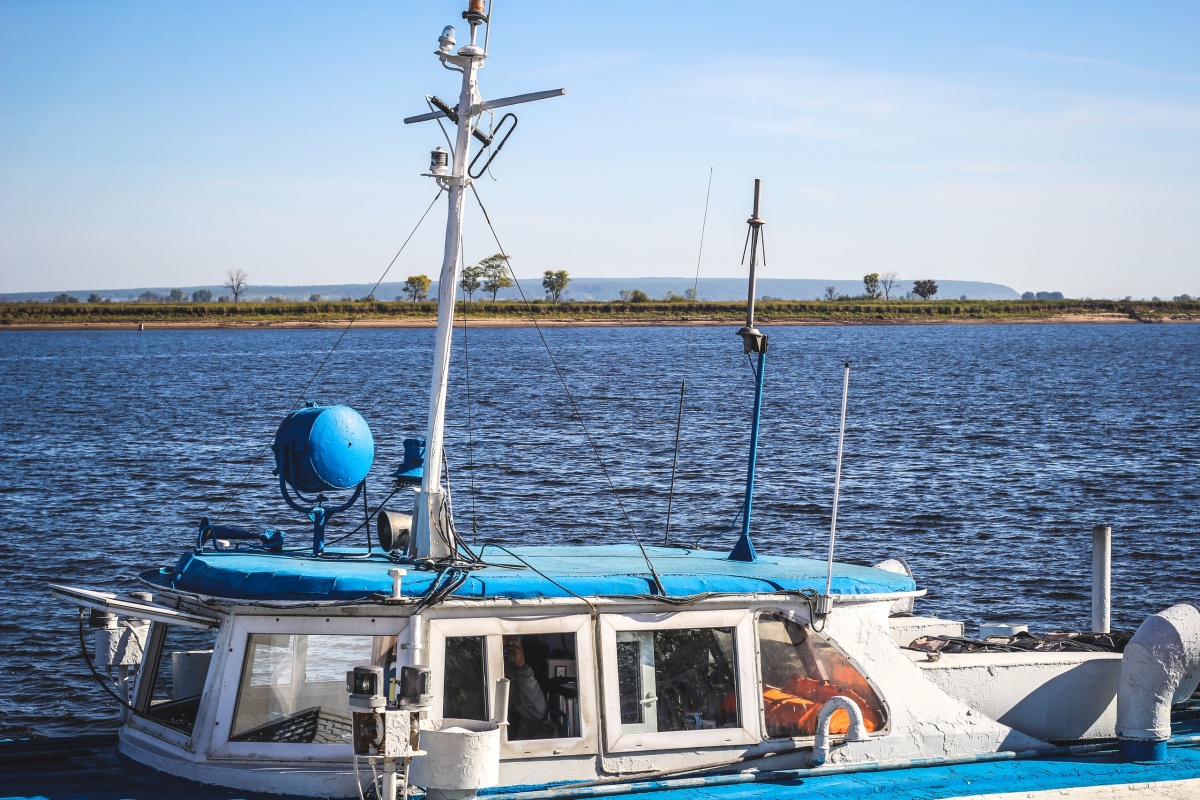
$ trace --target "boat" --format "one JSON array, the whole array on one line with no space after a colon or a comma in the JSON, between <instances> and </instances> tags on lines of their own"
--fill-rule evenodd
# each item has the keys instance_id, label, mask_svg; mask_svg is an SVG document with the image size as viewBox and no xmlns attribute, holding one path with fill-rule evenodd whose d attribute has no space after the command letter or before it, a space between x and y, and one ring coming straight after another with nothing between
<instances>
[{"instance_id":1,"label":"boat","mask_svg":"<svg viewBox=\"0 0 1200 800\"><path fill-rule=\"evenodd\" d=\"M73 752L92 793L221 796L496 798L528 800L606 796L811 798L875 793L897 798L978 796L1015 791L1149 792L1200 792L1200 610L1183 603L1151 616L1132 634L1107 630L1107 529L1096 530L1094 631L1037 636L1013 627L967 639L964 624L915 613L924 591L902 558L867 566L835 562L836 493L828 559L809 559L758 552L751 541L755 459L770 338L755 325L754 290L762 220L757 185L747 231L750 272L746 324L736 332L756 372L754 407L740 534L731 552L631 543L538 546L490 543L472 550L457 533L443 462L443 435L455 292L441 291L426 437L408 440L387 503L371 512L363 547L326 540L330 524L358 509L375 456L368 422L349 406L308 404L286 414L272 444L281 498L312 526L311 539L203 521L177 562L141 574L142 591L126 594L55 584L51 593L79 608L80 643L89 667L122 710L117 738L0 746L0 780L26 794L62 777L36 767ZM427 174L448 196L442 288L460 283L462 210L480 167L473 139L494 158L508 135L476 127L483 112L561 95L561 89L485 102L477 91L489 20L482 0L469 0L466 45L446 26L434 54L444 68L462 74L456 106L430 96L430 110L405 122L450 121L456 133L451 149L435 148ZM117 772L102 759L114 746L127 763ZM134 786L110 786L119 774Z\"/></svg>"}]
</instances>

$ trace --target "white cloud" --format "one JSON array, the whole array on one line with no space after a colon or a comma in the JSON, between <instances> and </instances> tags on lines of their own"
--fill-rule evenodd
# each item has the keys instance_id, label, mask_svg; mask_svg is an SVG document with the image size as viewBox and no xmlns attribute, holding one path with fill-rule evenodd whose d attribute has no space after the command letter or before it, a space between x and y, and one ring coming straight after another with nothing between
<instances>
[{"instance_id":1,"label":"white cloud","mask_svg":"<svg viewBox=\"0 0 1200 800\"><path fill-rule=\"evenodd\" d=\"M1200 76L1156 70L1107 59L1009 48L989 48L989 52L1020 59L1051 63L1091 67L1186 83L1200 84Z\"/></svg>"}]
</instances>

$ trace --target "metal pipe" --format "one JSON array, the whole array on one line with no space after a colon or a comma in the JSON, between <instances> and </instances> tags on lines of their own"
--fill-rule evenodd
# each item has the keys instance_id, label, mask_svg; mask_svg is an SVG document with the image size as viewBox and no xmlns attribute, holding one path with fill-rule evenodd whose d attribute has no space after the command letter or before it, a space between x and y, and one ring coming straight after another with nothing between
<instances>
[{"instance_id":1,"label":"metal pipe","mask_svg":"<svg viewBox=\"0 0 1200 800\"><path fill-rule=\"evenodd\" d=\"M448 216L442 267L439 279L438 323L426 441L426 456L417 513L415 517L411 553L414 557L438 559L454 555L455 548L444 522L443 506L444 498L440 483L442 467L444 424L456 291L460 276L460 258L465 190L471 181L467 174L473 125L471 113L460 113L450 178L438 178L448 186ZM483 59L481 51L460 56L463 74L458 109L471 109L476 89L476 73Z\"/></svg>"},{"instance_id":2,"label":"metal pipe","mask_svg":"<svg viewBox=\"0 0 1200 800\"><path fill-rule=\"evenodd\" d=\"M1101 633L1110 633L1111 619L1111 527L1097 525L1092 529L1092 586L1091 631Z\"/></svg>"},{"instance_id":3,"label":"metal pipe","mask_svg":"<svg viewBox=\"0 0 1200 800\"><path fill-rule=\"evenodd\" d=\"M756 290L756 271L760 246L760 230L764 222L759 216L761 188L761 179L755 179L753 209L752 215L749 220L748 245L750 249L750 265L748 287L746 325L736 333L743 338L743 348L746 355L756 354L755 377L755 392L746 491L743 509L741 534L729 556L729 560L752 562L757 560L750 534L757 451L760 426L763 385L765 370L765 356L769 338L754 327L754 301Z\"/></svg>"},{"instance_id":4,"label":"metal pipe","mask_svg":"<svg viewBox=\"0 0 1200 800\"><path fill-rule=\"evenodd\" d=\"M382 777L380 791L380 798L395 798L397 794L397 776L395 759L391 758L385 758L383 762Z\"/></svg>"},{"instance_id":5,"label":"metal pipe","mask_svg":"<svg viewBox=\"0 0 1200 800\"><path fill-rule=\"evenodd\" d=\"M750 531L756 467L756 461L760 427L762 397L765 368L765 352L760 351L757 355L756 382L747 481L741 536L731 556L732 560L752 561L757 560L750 536Z\"/></svg>"},{"instance_id":6,"label":"metal pipe","mask_svg":"<svg viewBox=\"0 0 1200 800\"><path fill-rule=\"evenodd\" d=\"M748 223L750 227L750 263L747 306L746 328L754 328L754 309L756 289L756 272L760 230L763 223L759 216L760 204L761 180L755 178L754 187L753 211Z\"/></svg>"},{"instance_id":7,"label":"metal pipe","mask_svg":"<svg viewBox=\"0 0 1200 800\"><path fill-rule=\"evenodd\" d=\"M844 380L838 448L835 476L835 488L833 502L830 539L827 568L827 582L824 597L830 599L835 546L837 514L840 491L840 479L842 464L850 369L850 363L846 362L844 368ZM827 614L829 600L825 599L822 610Z\"/></svg>"},{"instance_id":8,"label":"metal pipe","mask_svg":"<svg viewBox=\"0 0 1200 800\"><path fill-rule=\"evenodd\" d=\"M504 726L508 725L508 711L510 692L510 680L507 678L499 678L496 682L496 688L492 718L492 722L499 726Z\"/></svg>"}]
</instances>

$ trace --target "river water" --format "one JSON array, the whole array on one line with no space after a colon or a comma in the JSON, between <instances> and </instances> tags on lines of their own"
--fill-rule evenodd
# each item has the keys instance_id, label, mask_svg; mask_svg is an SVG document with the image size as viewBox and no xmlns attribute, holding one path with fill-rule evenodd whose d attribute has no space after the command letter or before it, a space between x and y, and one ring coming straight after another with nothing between
<instances>
[{"instance_id":1,"label":"river water","mask_svg":"<svg viewBox=\"0 0 1200 800\"><path fill-rule=\"evenodd\" d=\"M753 529L759 552L824 557L828 539L844 361L853 364L837 539L839 560L870 564L891 556L906 557L929 592L917 611L968 621L1025 622L1034 630L1088 627L1091 526L1113 525L1114 625L1133 628L1148 614L1179 601L1200 602L1196 561L1200 531L1200 325L1038 325L804 326L771 328ZM138 571L170 564L192 544L201 514L228 524L282 528L303 542L307 525L276 496L267 448L278 422L298 398L352 405L368 419L377 439L370 493L378 500L402 454L402 439L424 433L433 338L429 329L352 329L318 375L316 371L341 332L332 330L65 331L0 332L0 737L89 731L112 726L116 709L94 685L79 655L75 609L50 598L46 583L133 590ZM672 541L728 549L743 488L754 378L733 329L724 327L574 327L543 332L636 531L645 542L662 543L682 377L687 381L670 536ZM478 328L456 338L447 441L457 520L469 537L510 543L630 541L632 535L535 328Z\"/></svg>"}]
</instances>

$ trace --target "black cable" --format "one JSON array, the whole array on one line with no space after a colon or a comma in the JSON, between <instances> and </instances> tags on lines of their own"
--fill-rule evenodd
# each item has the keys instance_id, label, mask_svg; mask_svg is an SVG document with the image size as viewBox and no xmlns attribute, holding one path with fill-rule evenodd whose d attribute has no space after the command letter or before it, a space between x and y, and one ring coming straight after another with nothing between
<instances>
[{"instance_id":1,"label":"black cable","mask_svg":"<svg viewBox=\"0 0 1200 800\"><path fill-rule=\"evenodd\" d=\"M79 613L79 637L81 652L89 669L99 685L117 702L135 715L146 717L138 709L122 698L109 686L107 681L97 671L87 650L84 629L84 609L80 606Z\"/></svg>"},{"instance_id":2,"label":"black cable","mask_svg":"<svg viewBox=\"0 0 1200 800\"><path fill-rule=\"evenodd\" d=\"M335 539L326 541L326 547L343 541L356 533L365 526L369 525L370 517L368 516L366 520L347 533ZM377 511L382 510L386 505L403 487L398 487L390 492L378 508ZM297 552L312 548L305 547L296 549ZM370 540L370 535L368 531L368 543Z\"/></svg>"},{"instance_id":3,"label":"black cable","mask_svg":"<svg viewBox=\"0 0 1200 800\"><path fill-rule=\"evenodd\" d=\"M364 520L362 524L366 528L367 550L367 555L370 556L373 552L372 548L370 523L371 517L367 496L367 485L364 478L363 485L363 493L362 491L364 514Z\"/></svg>"},{"instance_id":4,"label":"black cable","mask_svg":"<svg viewBox=\"0 0 1200 800\"><path fill-rule=\"evenodd\" d=\"M307 396L309 390L336 350L352 326L363 312L369 302L373 302L374 294L411 240L444 190L439 187L438 192L433 199L397 252L366 297L361 302L360 309L356 311L300 393L289 408L288 413L294 410ZM235 499L253 471L258 465L271 445L267 443L260 451L245 473L230 492L230 497L214 518L224 513Z\"/></svg>"},{"instance_id":5,"label":"black cable","mask_svg":"<svg viewBox=\"0 0 1200 800\"><path fill-rule=\"evenodd\" d=\"M476 509L475 467L473 460L473 428L469 364L468 329L469 304L466 300L466 294L464 288L463 337L463 346L465 397L467 417L468 448L469 492L471 506L472 546L478 545L478 523Z\"/></svg>"},{"instance_id":6,"label":"black cable","mask_svg":"<svg viewBox=\"0 0 1200 800\"><path fill-rule=\"evenodd\" d=\"M547 581L588 605L594 614L596 613L596 608L594 604L586 598L576 593L547 575L543 572L518 555L507 548L493 542L486 543L481 550L481 557L484 550L489 544L514 558L526 567L534 572ZM657 597L654 599L666 599L661 597Z\"/></svg>"},{"instance_id":7,"label":"black cable","mask_svg":"<svg viewBox=\"0 0 1200 800\"><path fill-rule=\"evenodd\" d=\"M686 383L690 354L690 349L693 333L693 326L688 324L688 333L685 343L685 350L681 377L673 457L668 495L668 501L664 534L664 546L668 545L678 458L681 441L681 430L684 407ZM693 311L698 300L698 285L712 184L713 168L710 167L710 171L701 231L696 270L691 299Z\"/></svg>"},{"instance_id":8,"label":"black cable","mask_svg":"<svg viewBox=\"0 0 1200 800\"><path fill-rule=\"evenodd\" d=\"M573 396L541 328L532 312L532 306L525 296L512 268L509 258L505 253L488 213L474 185L470 184L473 194L482 212L499 250L499 254L503 257L523 302L530 311L530 319L538 334L575 415L578 419L586 439L591 447L607 483L614 497L653 578L657 593L666 594L665 588L638 534L614 484L581 412Z\"/></svg>"}]
</instances>

